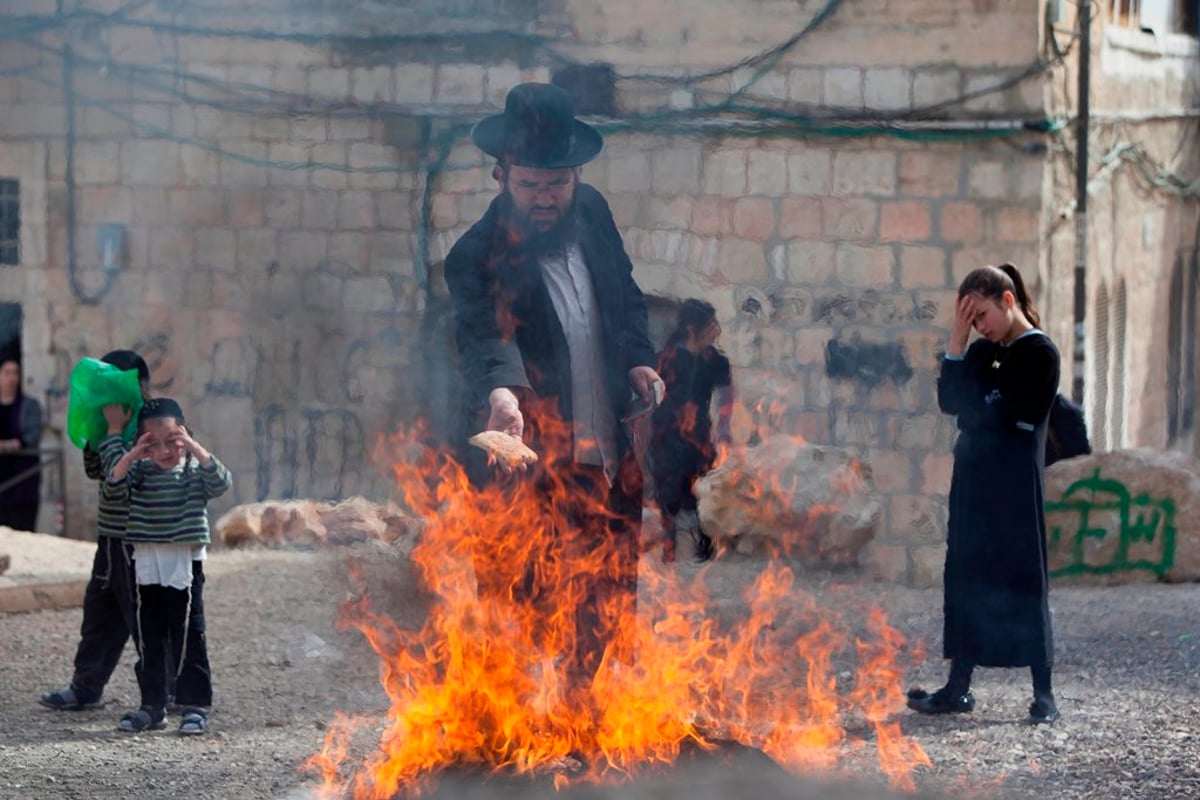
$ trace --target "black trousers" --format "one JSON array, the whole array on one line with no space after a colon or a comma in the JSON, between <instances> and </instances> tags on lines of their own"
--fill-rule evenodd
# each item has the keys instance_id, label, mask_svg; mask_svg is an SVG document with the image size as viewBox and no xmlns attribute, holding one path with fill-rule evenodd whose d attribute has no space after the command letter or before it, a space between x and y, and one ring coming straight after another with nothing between
<instances>
[{"instance_id":1,"label":"black trousers","mask_svg":"<svg viewBox=\"0 0 1200 800\"><path fill-rule=\"evenodd\" d=\"M129 546L121 540L101 535L98 539L91 575L85 591L80 638L75 657L71 689L81 700L89 702L100 699L107 683L119 662L126 643L135 624L133 597L132 565Z\"/></svg>"},{"instance_id":2,"label":"black trousers","mask_svg":"<svg viewBox=\"0 0 1200 800\"><path fill-rule=\"evenodd\" d=\"M192 561L193 574L191 588L186 590L156 585L141 585L136 587L137 605L137 621L135 631L139 644L139 658L135 668L143 707L164 708L173 679L175 701L179 706L207 708L212 705L212 682L207 650L204 608L204 582L203 561ZM181 665L177 672L171 666L176 664Z\"/></svg>"}]
</instances>

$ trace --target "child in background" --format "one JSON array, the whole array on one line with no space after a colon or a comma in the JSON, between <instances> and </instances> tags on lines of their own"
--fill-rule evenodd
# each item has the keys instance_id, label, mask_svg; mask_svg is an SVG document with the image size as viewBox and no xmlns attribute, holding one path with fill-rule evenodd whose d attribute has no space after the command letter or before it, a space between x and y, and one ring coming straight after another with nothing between
<instances>
[{"instance_id":1,"label":"child in background","mask_svg":"<svg viewBox=\"0 0 1200 800\"><path fill-rule=\"evenodd\" d=\"M208 662L204 617L195 610L203 607L203 563L210 538L207 502L228 490L232 484L230 472L213 455L195 441L184 426L184 416L178 402L166 397L148 401L139 415L138 440L132 449L120 455L118 442L107 438L101 447L106 463L112 465L103 487L104 497L128 503L129 513L125 539L132 544L135 580L136 639L140 656L135 669L141 694L141 708L123 715L119 727L122 731L137 732L164 727L168 694L168 661L180 665L176 675L175 701L182 708L179 732L185 735L204 734L212 701L211 669Z\"/></svg>"},{"instance_id":2,"label":"child in background","mask_svg":"<svg viewBox=\"0 0 1200 800\"><path fill-rule=\"evenodd\" d=\"M99 498L97 546L90 578L85 591L80 639L74 661L74 673L68 686L42 694L38 702L54 710L80 710L103 707L103 690L119 662L134 623L130 557L124 539L127 509L122 499L106 499L102 493ZM136 370L144 400L150 398L150 373L146 361L133 350L112 350L100 359L124 371ZM120 445L119 457L127 447L120 437L132 414L129 408L114 405L103 408L109 439L116 437L112 446ZM105 473L97 442L89 442L83 451L85 474L90 480L103 481Z\"/></svg>"},{"instance_id":3,"label":"child in background","mask_svg":"<svg viewBox=\"0 0 1200 800\"><path fill-rule=\"evenodd\" d=\"M659 372L666 385L666 398L652 417L651 453L654 481L664 526L663 559L674 561L676 538L681 531L689 535L693 545L694 557L700 562L713 556L712 540L700 529L696 499L692 492L693 481L712 467L717 453L712 441L712 422L710 408L714 391L719 393L718 441L729 442L733 397L731 368L727 357L716 347L721 331L714 306L698 299L688 299L681 304L677 326L659 357Z\"/></svg>"}]
</instances>

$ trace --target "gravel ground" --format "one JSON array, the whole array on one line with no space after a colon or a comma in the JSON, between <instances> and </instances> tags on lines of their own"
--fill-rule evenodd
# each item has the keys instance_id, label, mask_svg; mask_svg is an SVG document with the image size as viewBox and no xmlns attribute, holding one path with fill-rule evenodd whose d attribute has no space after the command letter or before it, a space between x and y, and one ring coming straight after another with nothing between
<instances>
[{"instance_id":1,"label":"gravel ground","mask_svg":"<svg viewBox=\"0 0 1200 800\"><path fill-rule=\"evenodd\" d=\"M335 615L348 587L346 555L364 564L376 606L398 618L418 620L422 605L404 563L364 544L351 552L217 551L210 557L207 603L218 704L208 736L182 740L171 731L131 736L114 730L120 714L137 704L130 648L108 691L109 707L99 711L53 712L36 705L37 694L68 678L81 615L79 610L0 616L0 798L166 797L225 798L312 797L313 779L299 765L320 748L326 723L337 710L381 716L386 706L374 658L356 632L338 629ZM1058 656L1056 690L1063 717L1056 725L1033 728L1022 724L1029 698L1027 671L985 669L976 680L977 711L972 715L927 719L898 710L904 731L919 742L934 764L916 773L922 796L1097 798L1194 798L1200 794L1200 585L1155 585L1101 589L1061 588L1052 593ZM721 753L693 755L665 773L615 790L580 787L555 794L546 782L486 783L470 776L447 775L434 797L680 798L723 797L890 797L869 762L847 758L847 770L863 782L839 790L787 776L758 753L729 747ZM935 688L945 675L939 652L940 593L875 584L854 586L851 596L839 588L849 577L801 580L818 595L884 607L894 625L935 657L915 665L907 682ZM737 592L761 565L732 556L707 570L708 581L722 613L737 607ZM688 578L697 568L685 565L674 568Z\"/></svg>"}]
</instances>

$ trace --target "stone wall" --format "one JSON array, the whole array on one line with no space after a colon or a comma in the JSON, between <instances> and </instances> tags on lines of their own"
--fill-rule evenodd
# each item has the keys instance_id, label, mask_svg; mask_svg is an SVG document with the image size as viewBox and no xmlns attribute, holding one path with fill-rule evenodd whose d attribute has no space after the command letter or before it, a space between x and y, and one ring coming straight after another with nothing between
<instances>
[{"instance_id":1,"label":"stone wall","mask_svg":"<svg viewBox=\"0 0 1200 800\"><path fill-rule=\"evenodd\" d=\"M521 80L545 80L568 64L611 63L617 77L606 151L583 175L608 196L645 291L666 298L702 296L718 307L743 402L735 433L745 439L760 425L866 453L886 499L883 532L870 558L886 577L928 584L939 575L953 429L936 410L933 381L957 280L972 267L1009 259L1027 268L1039 293L1053 277L1041 243L1066 180L1050 171L1043 134L889 135L872 120L880 115L981 124L1043 117L1050 82L1035 64L1042 50L1041 17L1020 0L842 0L632 3L588 0L361 4L353 11L314 0L133 9L93 0L63 24L52 3L29 0L13 10L29 35L0 49L0 173L22 178L25 260L0 272L0 298L24 303L28 378L61 423L70 366L115 345L139 347L151 359L157 391L180 397L203 439L235 470L236 490L214 510L261 498L386 496L389 482L370 458L376 441L445 396L444 324L425 311L445 312L430 270L496 193L488 165L464 137L468 124L501 106L506 90ZM127 245L119 270L103 270L96 240L101 225L123 225ZM89 525L95 494L71 464L72 514L77 532ZM753 125L717 130L718 112L734 106L753 110ZM78 230L73 261L65 237L70 173ZM70 127L64 80L74 100Z\"/></svg>"}]
</instances>

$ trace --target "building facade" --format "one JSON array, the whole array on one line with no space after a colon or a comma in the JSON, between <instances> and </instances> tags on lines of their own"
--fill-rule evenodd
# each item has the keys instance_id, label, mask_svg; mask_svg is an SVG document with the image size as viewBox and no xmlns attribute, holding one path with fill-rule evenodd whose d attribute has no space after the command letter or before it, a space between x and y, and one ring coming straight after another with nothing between
<instances>
[{"instance_id":1,"label":"building facade","mask_svg":"<svg viewBox=\"0 0 1200 800\"><path fill-rule=\"evenodd\" d=\"M743 403L735 434L778 431L863 452L886 499L882 531L868 557L887 578L926 585L940 576L954 424L935 409L936 372L959 279L975 266L1012 260L1026 273L1064 358L1064 391L1071 391L1077 223L1074 164L1079 43L1074 5L1003 0L675 0L648 6L623 0L420 0L343 5L307 0L211 3L9 2L0 30L0 257L0 309L19 336L30 391L48 399L52 423L63 424L71 366L112 347L136 347L151 361L155 391L180 398L202 440L231 466L237 483L226 504L282 497L388 496L392 487L376 445L418 415L448 420L446 301L436 265L496 193L490 165L468 142L469 124L501 107L506 90L522 80L555 80L577 94L580 110L606 131L606 151L582 175L608 197L661 330L676 299L697 295L717 305ZM1083 384L1098 445L1195 448L1198 119L1195 14L1184 2L1151 33L1116 0L1105 0L1090 30L1092 74ZM86 532L95 494L68 452L71 529Z\"/></svg>"}]
</instances>

